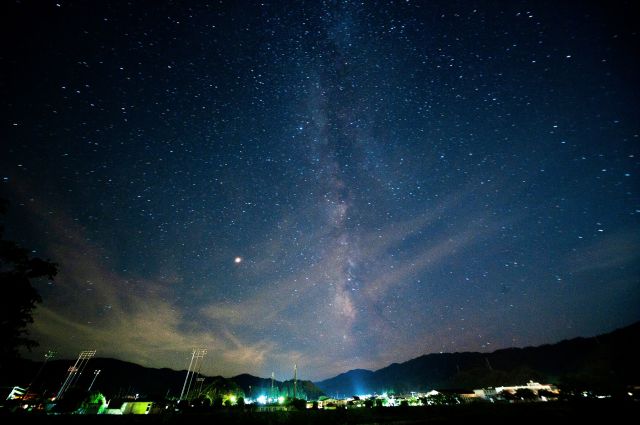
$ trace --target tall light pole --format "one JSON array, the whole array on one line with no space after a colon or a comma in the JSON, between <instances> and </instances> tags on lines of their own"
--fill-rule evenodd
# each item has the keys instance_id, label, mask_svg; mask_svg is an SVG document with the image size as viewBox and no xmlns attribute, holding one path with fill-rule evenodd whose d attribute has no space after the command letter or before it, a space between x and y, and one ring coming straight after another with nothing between
<instances>
[{"instance_id":1,"label":"tall light pole","mask_svg":"<svg viewBox=\"0 0 640 425\"><path fill-rule=\"evenodd\" d=\"M271 392L270 397L271 395L272 400L276 398L275 395L274 388L274 384L275 376L274 372L272 372L271 377Z\"/></svg>"},{"instance_id":2,"label":"tall light pole","mask_svg":"<svg viewBox=\"0 0 640 425\"><path fill-rule=\"evenodd\" d=\"M102 370L96 369L98 370L94 370L94 376L90 385L87 391L90 392L97 378L101 371Z\"/></svg>"},{"instance_id":3,"label":"tall light pole","mask_svg":"<svg viewBox=\"0 0 640 425\"><path fill-rule=\"evenodd\" d=\"M183 400L183 398L186 394L188 398L188 396L196 369L200 371L201 361L207 353L207 349L201 348L199 349L193 349L190 363L187 372L179 400Z\"/></svg>"},{"instance_id":4,"label":"tall light pole","mask_svg":"<svg viewBox=\"0 0 640 425\"><path fill-rule=\"evenodd\" d=\"M294 364L294 380L293 395L294 401L297 397L297 364Z\"/></svg>"},{"instance_id":5,"label":"tall light pole","mask_svg":"<svg viewBox=\"0 0 640 425\"><path fill-rule=\"evenodd\" d=\"M73 384L82 373L86 365L91 358L95 356L97 350L85 350L80 353L74 365L69 368L67 376L56 396L56 399L60 399L64 394Z\"/></svg>"},{"instance_id":6,"label":"tall light pole","mask_svg":"<svg viewBox=\"0 0 640 425\"><path fill-rule=\"evenodd\" d=\"M205 379L206 378L199 376L201 377L196 378L196 382L200 382L200 384L198 392L198 398L202 393L203 384Z\"/></svg>"},{"instance_id":7,"label":"tall light pole","mask_svg":"<svg viewBox=\"0 0 640 425\"><path fill-rule=\"evenodd\" d=\"M48 361L55 356L55 352L51 350L48 350L46 354L44 355L45 359L38 371L37 373L27 387L26 391L25 392L25 398L28 393L30 389L39 377L41 374Z\"/></svg>"}]
</instances>

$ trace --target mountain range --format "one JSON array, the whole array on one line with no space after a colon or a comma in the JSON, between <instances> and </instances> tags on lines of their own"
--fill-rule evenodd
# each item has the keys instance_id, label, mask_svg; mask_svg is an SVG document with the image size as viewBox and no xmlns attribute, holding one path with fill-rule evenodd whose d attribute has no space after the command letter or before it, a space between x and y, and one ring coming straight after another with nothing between
<instances>
[{"instance_id":1,"label":"mountain range","mask_svg":"<svg viewBox=\"0 0 640 425\"><path fill-rule=\"evenodd\" d=\"M186 370L178 371L166 368L149 368L133 363L111 358L93 358L88 361L84 371L77 377L74 385L82 389L92 388L101 392L108 398L138 397L152 399L176 398L180 396L187 372ZM31 389L48 397L56 394L66 377L69 367L73 365L74 360L51 360L43 368L43 363L22 359L0 374L0 386L8 394L15 385L25 388L32 382ZM273 380L273 393L271 379L244 374L228 378L220 376L208 376L196 374L190 388L196 393L210 391L220 394L233 393L255 398L261 395L292 397L294 393L293 380L281 381ZM296 387L296 395L316 399L325 394L310 381L298 380ZM93 375L97 370L101 371L97 376ZM95 376L95 382L90 384Z\"/></svg>"},{"instance_id":2,"label":"mountain range","mask_svg":"<svg viewBox=\"0 0 640 425\"><path fill-rule=\"evenodd\" d=\"M640 355L640 322L610 333L589 338L577 338L553 344L534 347L501 349L490 353L471 352L434 354L424 355L400 364L396 363L375 371L359 369L350 371L316 383L326 394L343 396L390 392L428 391L434 389L470 389L504 385L522 385L532 380L542 383L551 383L568 388L609 389L622 388L627 385L640 384L640 368L638 362Z\"/></svg>"},{"instance_id":3,"label":"mountain range","mask_svg":"<svg viewBox=\"0 0 640 425\"><path fill-rule=\"evenodd\" d=\"M472 389L491 386L524 384L530 380L577 389L621 389L626 386L640 384L640 349L637 343L640 338L640 322L597 337L571 339L554 344L535 347L501 349L490 353L469 352L457 353L427 354L402 363L395 363L376 371L356 369L319 382L297 381L297 395L312 399L325 395L343 397L360 394L402 393L412 391L428 391L434 389ZM179 396L186 376L186 371L150 368L124 361L107 358L90 359L87 367L77 381L78 387L87 389L95 376L93 388L102 392L108 397L138 396L155 399ZM14 385L25 387L31 382L33 390L48 396L54 395L60 387L73 360L52 360L45 364L24 359L16 362L12 367L0 372L0 384L7 394ZM271 379L242 374L231 378L201 376L202 380L193 380L192 389L214 389L219 394L230 391L254 398L260 395L293 396L293 381L273 381L273 390ZM100 370L98 376L93 375L95 370Z\"/></svg>"}]
</instances>

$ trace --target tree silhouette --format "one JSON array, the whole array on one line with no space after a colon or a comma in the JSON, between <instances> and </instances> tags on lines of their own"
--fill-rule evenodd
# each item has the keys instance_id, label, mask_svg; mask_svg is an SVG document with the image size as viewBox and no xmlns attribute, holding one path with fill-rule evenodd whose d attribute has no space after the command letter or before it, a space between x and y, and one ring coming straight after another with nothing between
<instances>
[{"instance_id":1,"label":"tree silhouette","mask_svg":"<svg viewBox=\"0 0 640 425\"><path fill-rule=\"evenodd\" d=\"M527 388L520 388L516 390L515 395L519 399L529 401L537 399L537 395L531 389Z\"/></svg>"},{"instance_id":2,"label":"tree silhouette","mask_svg":"<svg viewBox=\"0 0 640 425\"><path fill-rule=\"evenodd\" d=\"M32 311L42 299L32 284L32 280L44 277L53 279L57 272L57 264L37 258L31 257L28 250L19 246L14 242L4 239L4 226L0 224L0 290L3 294L0 298L0 369L6 367L8 362L15 359L19 356L19 348L24 347L28 349L37 346L36 342L28 338L27 325L33 322ZM8 201L0 198L0 216L5 215L8 207Z\"/></svg>"}]
</instances>

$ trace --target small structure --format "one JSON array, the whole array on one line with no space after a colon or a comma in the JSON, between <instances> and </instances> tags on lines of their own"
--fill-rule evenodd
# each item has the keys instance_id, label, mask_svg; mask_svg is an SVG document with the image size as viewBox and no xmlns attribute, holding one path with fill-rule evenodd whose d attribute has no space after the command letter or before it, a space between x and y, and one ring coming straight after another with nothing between
<instances>
[{"instance_id":1,"label":"small structure","mask_svg":"<svg viewBox=\"0 0 640 425\"><path fill-rule=\"evenodd\" d=\"M123 406L126 400L122 399L111 399L107 404L107 405L103 412L104 414L117 415L122 415L123 413Z\"/></svg>"},{"instance_id":2,"label":"small structure","mask_svg":"<svg viewBox=\"0 0 640 425\"><path fill-rule=\"evenodd\" d=\"M109 401L109 402L103 413L113 415L127 415L131 414L138 415L144 415L152 413L156 413L154 402L150 401L131 400L121 399L114 399Z\"/></svg>"},{"instance_id":3,"label":"small structure","mask_svg":"<svg viewBox=\"0 0 640 425\"><path fill-rule=\"evenodd\" d=\"M26 389L18 386L14 386L9 394L5 400L9 400L22 399L25 393L26 393Z\"/></svg>"},{"instance_id":4,"label":"small structure","mask_svg":"<svg viewBox=\"0 0 640 425\"><path fill-rule=\"evenodd\" d=\"M149 401L128 401L123 404L123 414L149 414L153 407L154 403Z\"/></svg>"},{"instance_id":5,"label":"small structure","mask_svg":"<svg viewBox=\"0 0 640 425\"><path fill-rule=\"evenodd\" d=\"M489 399L493 398L497 396L497 392L495 388L491 387L487 387L489 388L477 389L473 389L474 393L478 398Z\"/></svg>"},{"instance_id":6,"label":"small structure","mask_svg":"<svg viewBox=\"0 0 640 425\"><path fill-rule=\"evenodd\" d=\"M318 402L318 408L326 410L334 410L338 408L346 408L348 400L344 399L326 398L321 398Z\"/></svg>"}]
</instances>

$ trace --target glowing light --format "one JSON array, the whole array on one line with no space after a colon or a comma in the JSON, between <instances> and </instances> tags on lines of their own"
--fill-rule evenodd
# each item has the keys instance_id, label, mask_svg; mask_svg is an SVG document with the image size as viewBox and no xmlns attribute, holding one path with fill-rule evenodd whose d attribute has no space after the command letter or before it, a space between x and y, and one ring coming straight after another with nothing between
<instances>
[{"instance_id":1,"label":"glowing light","mask_svg":"<svg viewBox=\"0 0 640 425\"><path fill-rule=\"evenodd\" d=\"M267 403L267 397L265 395L261 395L256 399L259 404L263 404L263 405Z\"/></svg>"},{"instance_id":2,"label":"glowing light","mask_svg":"<svg viewBox=\"0 0 640 425\"><path fill-rule=\"evenodd\" d=\"M284 402L285 398L283 396L279 396L281 397L278 397L278 403L281 404Z\"/></svg>"},{"instance_id":3,"label":"glowing light","mask_svg":"<svg viewBox=\"0 0 640 425\"><path fill-rule=\"evenodd\" d=\"M242 262L242 258L238 256L239 257L235 257L234 262L236 264L238 264Z\"/></svg>"},{"instance_id":4,"label":"glowing light","mask_svg":"<svg viewBox=\"0 0 640 425\"><path fill-rule=\"evenodd\" d=\"M230 395L229 399L232 404L236 404L237 399L236 399L235 395Z\"/></svg>"}]
</instances>

